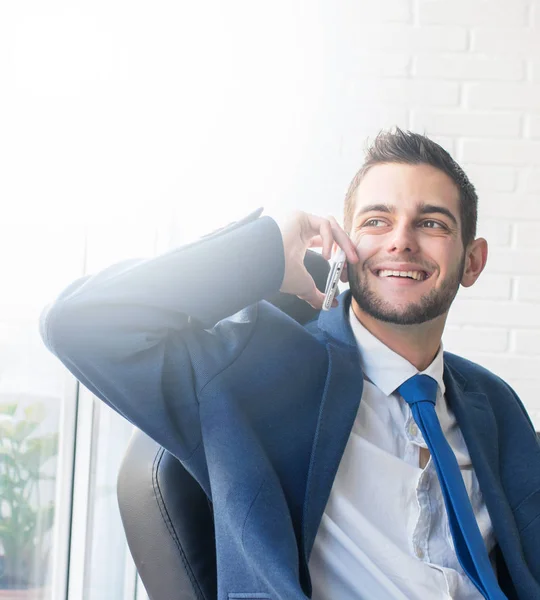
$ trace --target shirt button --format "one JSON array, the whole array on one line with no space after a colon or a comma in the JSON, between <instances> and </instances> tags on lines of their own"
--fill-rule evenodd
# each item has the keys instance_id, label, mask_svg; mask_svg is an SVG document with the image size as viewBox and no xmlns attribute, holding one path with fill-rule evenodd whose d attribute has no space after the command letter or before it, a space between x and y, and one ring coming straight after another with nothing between
<instances>
[{"instance_id":1,"label":"shirt button","mask_svg":"<svg viewBox=\"0 0 540 600\"><path fill-rule=\"evenodd\" d=\"M423 559L425 555L424 554L423 549L418 546L415 547L415 552L417 556L419 559Z\"/></svg>"},{"instance_id":2,"label":"shirt button","mask_svg":"<svg viewBox=\"0 0 540 600\"><path fill-rule=\"evenodd\" d=\"M418 428L416 424L415 423L411 423L409 427L409 433L412 437L416 437L418 433Z\"/></svg>"}]
</instances>

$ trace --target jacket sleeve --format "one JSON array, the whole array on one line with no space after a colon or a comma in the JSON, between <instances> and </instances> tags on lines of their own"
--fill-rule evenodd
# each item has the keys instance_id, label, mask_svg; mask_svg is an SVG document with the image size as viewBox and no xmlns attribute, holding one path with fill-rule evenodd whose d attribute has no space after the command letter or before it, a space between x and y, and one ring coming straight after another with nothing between
<instances>
[{"instance_id":1,"label":"jacket sleeve","mask_svg":"<svg viewBox=\"0 0 540 600\"><path fill-rule=\"evenodd\" d=\"M148 260L123 262L72 283L41 316L40 331L45 344L90 391L182 460L189 460L201 444L198 402L198 391L243 350L251 324L249 318L232 317L224 327L220 321L276 293L282 282L284 271L284 256L280 230L272 218L255 215L191 244ZM256 307L251 308L250 315L256 314Z\"/></svg>"}]
</instances>

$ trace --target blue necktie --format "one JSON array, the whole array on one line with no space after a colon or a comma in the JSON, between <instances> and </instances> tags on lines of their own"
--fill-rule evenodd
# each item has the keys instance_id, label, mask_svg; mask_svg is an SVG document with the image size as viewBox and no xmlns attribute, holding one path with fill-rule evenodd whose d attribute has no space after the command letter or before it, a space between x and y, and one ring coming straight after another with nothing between
<instances>
[{"instance_id":1,"label":"blue necktie","mask_svg":"<svg viewBox=\"0 0 540 600\"><path fill-rule=\"evenodd\" d=\"M486 548L475 518L474 514L456 458L442 431L435 409L436 396L438 384L434 379L426 375L417 374L398 387L398 391L410 406L414 418L423 435L435 465L447 511L451 531L457 556L462 567L482 595L489 600L505 600L506 598L499 586L490 562Z\"/></svg>"}]
</instances>

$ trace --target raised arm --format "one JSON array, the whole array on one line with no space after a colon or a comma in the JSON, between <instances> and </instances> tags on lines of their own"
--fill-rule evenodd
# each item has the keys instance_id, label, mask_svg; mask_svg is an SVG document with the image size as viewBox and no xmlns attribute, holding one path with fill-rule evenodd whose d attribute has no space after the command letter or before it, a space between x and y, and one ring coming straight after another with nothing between
<instances>
[{"instance_id":1,"label":"raised arm","mask_svg":"<svg viewBox=\"0 0 540 600\"><path fill-rule=\"evenodd\" d=\"M254 213L244 220L191 244L149 260L124 262L72 283L43 314L41 320L41 334L47 346L84 385L100 398L182 460L189 461L202 448L198 412L198 392L244 349L256 319L256 302L273 295L279 290L298 295L319 308L322 298L303 266L303 258L313 239L321 237L326 255L334 239L343 234L328 227L327 220L299 213L280 227L270 218ZM245 308L241 315L224 320Z\"/></svg>"}]
</instances>

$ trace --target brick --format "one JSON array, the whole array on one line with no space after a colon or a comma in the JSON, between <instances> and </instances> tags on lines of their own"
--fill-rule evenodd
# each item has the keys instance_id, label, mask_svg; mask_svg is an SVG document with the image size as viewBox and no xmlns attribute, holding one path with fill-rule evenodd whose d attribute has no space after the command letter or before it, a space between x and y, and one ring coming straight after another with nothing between
<instances>
[{"instance_id":1,"label":"brick","mask_svg":"<svg viewBox=\"0 0 540 600\"><path fill-rule=\"evenodd\" d=\"M442 56L434 55L422 55L415 58L413 65L413 75L425 78L469 80L492 80L517 81L525 78L525 62L517 58L489 58L467 55Z\"/></svg>"},{"instance_id":2,"label":"brick","mask_svg":"<svg viewBox=\"0 0 540 600\"><path fill-rule=\"evenodd\" d=\"M411 58L405 54L386 54L366 54L354 57L349 72L356 76L375 77L407 77L410 69Z\"/></svg>"},{"instance_id":3,"label":"brick","mask_svg":"<svg viewBox=\"0 0 540 600\"><path fill-rule=\"evenodd\" d=\"M500 166L486 166L463 164L462 166L471 181L476 188L479 195L485 191L497 191L506 192L516 190L517 172L515 168Z\"/></svg>"},{"instance_id":4,"label":"brick","mask_svg":"<svg viewBox=\"0 0 540 600\"><path fill-rule=\"evenodd\" d=\"M418 9L419 21L421 25L437 24L456 25L505 26L505 27L526 25L528 17L528 7L526 3L518 0L506 1L495 1L487 2L483 0L454 0L450 2L443 0L436 1L430 0L421 0Z\"/></svg>"},{"instance_id":5,"label":"brick","mask_svg":"<svg viewBox=\"0 0 540 600\"><path fill-rule=\"evenodd\" d=\"M404 0L379 0L376 2L369 2L365 3L357 2L349 2L345 4L344 16L348 23L360 23L373 22L375 23L394 22L404 23L412 21L412 9L410 1Z\"/></svg>"},{"instance_id":6,"label":"brick","mask_svg":"<svg viewBox=\"0 0 540 600\"><path fill-rule=\"evenodd\" d=\"M515 141L483 140L470 140L464 139L462 142L461 161L466 162L484 164L519 165L540 165L540 142L524 140Z\"/></svg>"},{"instance_id":7,"label":"brick","mask_svg":"<svg viewBox=\"0 0 540 600\"><path fill-rule=\"evenodd\" d=\"M503 221L480 218L478 224L476 238L484 238L487 242L489 247L489 251L496 248L509 248L512 244L512 226L510 223Z\"/></svg>"},{"instance_id":8,"label":"brick","mask_svg":"<svg viewBox=\"0 0 540 600\"><path fill-rule=\"evenodd\" d=\"M506 57L517 56L527 59L538 56L540 51L540 37L537 30L520 28L480 28L472 30L471 34L472 36L471 46L472 52L493 55L501 55Z\"/></svg>"},{"instance_id":9,"label":"brick","mask_svg":"<svg viewBox=\"0 0 540 600\"><path fill-rule=\"evenodd\" d=\"M503 219L526 220L540 220L540 202L537 195L533 194L525 194L497 192L491 192L480 199L478 208L480 221L487 219Z\"/></svg>"},{"instance_id":10,"label":"brick","mask_svg":"<svg viewBox=\"0 0 540 600\"><path fill-rule=\"evenodd\" d=\"M444 149L453 157L455 156L456 148L456 141L450 137L433 135L429 135L429 138L433 141L438 144Z\"/></svg>"},{"instance_id":11,"label":"brick","mask_svg":"<svg viewBox=\"0 0 540 600\"><path fill-rule=\"evenodd\" d=\"M387 129L397 125L405 129L408 127L408 110L394 106L387 107L375 106L363 107L359 112L356 106L354 112L346 121L346 126L342 137L341 152L342 156L354 155L355 164L352 167L353 170L359 168L362 160L367 138L373 139L376 134L382 129Z\"/></svg>"},{"instance_id":12,"label":"brick","mask_svg":"<svg viewBox=\"0 0 540 600\"><path fill-rule=\"evenodd\" d=\"M529 83L479 83L477 84L467 84L465 92L466 105L471 108L479 108L483 110L492 109L505 109L536 110L540 105L540 85Z\"/></svg>"},{"instance_id":13,"label":"brick","mask_svg":"<svg viewBox=\"0 0 540 600\"><path fill-rule=\"evenodd\" d=\"M531 410L536 410L538 419L537 423L536 430L540 432L540 397L538 394L538 383L533 380L520 379L512 377L507 379L506 381L511 387L525 405L526 408L532 418Z\"/></svg>"},{"instance_id":14,"label":"brick","mask_svg":"<svg viewBox=\"0 0 540 600\"><path fill-rule=\"evenodd\" d=\"M443 337L443 341L444 349L457 354L462 355L468 352L482 351L499 352L504 352L508 349L509 331L502 329L479 328L473 327L447 327L444 332Z\"/></svg>"},{"instance_id":15,"label":"brick","mask_svg":"<svg viewBox=\"0 0 540 600\"><path fill-rule=\"evenodd\" d=\"M486 239L490 247L506 247L510 245L511 241L511 225L508 223L500 221L488 219L483 219L479 221L477 229L477 237L482 237ZM481 197L479 202L482 202Z\"/></svg>"},{"instance_id":16,"label":"brick","mask_svg":"<svg viewBox=\"0 0 540 600\"><path fill-rule=\"evenodd\" d=\"M506 380L524 405L532 421L536 431L540 431L540 397L538 394L538 388L539 384L538 380L524 379L520 379L512 377Z\"/></svg>"},{"instance_id":17,"label":"brick","mask_svg":"<svg viewBox=\"0 0 540 600\"><path fill-rule=\"evenodd\" d=\"M407 128L408 124L408 110L397 106L380 106L365 106L359 111L357 106L354 107L354 111L350 116L346 125L346 132L354 135L358 132L372 132L376 133L383 129L388 129L396 125Z\"/></svg>"},{"instance_id":18,"label":"brick","mask_svg":"<svg viewBox=\"0 0 540 600\"><path fill-rule=\"evenodd\" d=\"M494 323L503 328L519 327L528 328L540 328L540 311L537 304L520 302L464 298L457 297L450 311L448 323L452 325L470 325L492 327Z\"/></svg>"},{"instance_id":19,"label":"brick","mask_svg":"<svg viewBox=\"0 0 540 600\"><path fill-rule=\"evenodd\" d=\"M381 104L403 106L456 106L459 102L459 84L451 82L440 82L406 79L359 79L354 82L351 91L354 97L358 97L363 105L377 105Z\"/></svg>"},{"instance_id":20,"label":"brick","mask_svg":"<svg viewBox=\"0 0 540 600\"><path fill-rule=\"evenodd\" d=\"M517 285L517 296L518 300L531 301L535 301L540 300L540 276L529 276L523 275L518 278ZM534 272L532 269L528 272ZM540 255L538 252L536 256Z\"/></svg>"},{"instance_id":21,"label":"brick","mask_svg":"<svg viewBox=\"0 0 540 600\"><path fill-rule=\"evenodd\" d=\"M516 378L524 380L530 380L537 381L540 370L540 356L536 357L532 356L514 356L509 354L501 355L483 354L470 352L467 358L483 366L503 379Z\"/></svg>"},{"instance_id":22,"label":"brick","mask_svg":"<svg viewBox=\"0 0 540 600\"><path fill-rule=\"evenodd\" d=\"M528 137L531 138L540 139L540 115L529 115L526 120L526 132Z\"/></svg>"},{"instance_id":23,"label":"brick","mask_svg":"<svg viewBox=\"0 0 540 600\"><path fill-rule=\"evenodd\" d=\"M501 137L520 137L521 119L519 114L511 113L503 114L479 112L460 112L421 110L413 110L411 120L413 128L418 131L424 130L429 134L458 136L462 135L471 137L478 136Z\"/></svg>"},{"instance_id":24,"label":"brick","mask_svg":"<svg viewBox=\"0 0 540 600\"><path fill-rule=\"evenodd\" d=\"M453 27L426 27L420 28L412 26L394 25L371 25L354 29L355 37L355 48L360 51L366 51L370 52L385 51L414 54L438 52L456 52L468 50L468 36L465 28Z\"/></svg>"},{"instance_id":25,"label":"brick","mask_svg":"<svg viewBox=\"0 0 540 600\"><path fill-rule=\"evenodd\" d=\"M536 330L517 330L513 332L515 352L519 354L525 354L540 355L540 329Z\"/></svg>"},{"instance_id":26,"label":"brick","mask_svg":"<svg viewBox=\"0 0 540 600\"><path fill-rule=\"evenodd\" d=\"M465 298L479 298L509 300L511 296L511 279L510 275L505 275L482 273L474 285L468 288L460 287L459 295Z\"/></svg>"},{"instance_id":27,"label":"brick","mask_svg":"<svg viewBox=\"0 0 540 600\"><path fill-rule=\"evenodd\" d=\"M494 247L489 254L488 261L486 268L486 273L497 273L501 274L506 273L512 275L523 275L518 280L518 290L526 288L522 288L523 277L531 273L535 273L540 263L540 251L500 249ZM523 294L518 293L518 297L523 298ZM529 290L533 289L529 286Z\"/></svg>"},{"instance_id":28,"label":"brick","mask_svg":"<svg viewBox=\"0 0 540 600\"><path fill-rule=\"evenodd\" d=\"M529 415L534 427L537 432L540 431L540 410L534 410L534 407L539 404L537 396L538 395L533 393L533 389L535 390L539 389L537 385L529 385L530 390L529 392L530 396L525 399L520 394L520 398L521 398Z\"/></svg>"},{"instance_id":29,"label":"brick","mask_svg":"<svg viewBox=\"0 0 540 600\"><path fill-rule=\"evenodd\" d=\"M515 223L514 225L515 231L514 236L516 248L540 248L540 220L532 223Z\"/></svg>"},{"instance_id":30,"label":"brick","mask_svg":"<svg viewBox=\"0 0 540 600\"><path fill-rule=\"evenodd\" d=\"M537 195L533 194L501 193L493 192L483 197L479 205L479 213L481 221L485 218L527 220L540 220L540 202Z\"/></svg>"},{"instance_id":31,"label":"brick","mask_svg":"<svg viewBox=\"0 0 540 600\"><path fill-rule=\"evenodd\" d=\"M534 28L540 28L540 3L536 0L532 7L532 24Z\"/></svg>"},{"instance_id":32,"label":"brick","mask_svg":"<svg viewBox=\"0 0 540 600\"><path fill-rule=\"evenodd\" d=\"M525 169L520 172L519 177L519 188L525 191L536 192L540 192L540 169Z\"/></svg>"}]
</instances>

